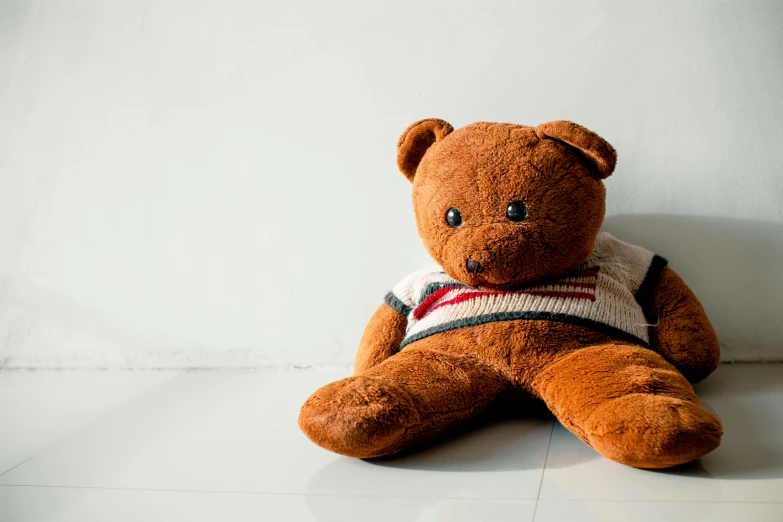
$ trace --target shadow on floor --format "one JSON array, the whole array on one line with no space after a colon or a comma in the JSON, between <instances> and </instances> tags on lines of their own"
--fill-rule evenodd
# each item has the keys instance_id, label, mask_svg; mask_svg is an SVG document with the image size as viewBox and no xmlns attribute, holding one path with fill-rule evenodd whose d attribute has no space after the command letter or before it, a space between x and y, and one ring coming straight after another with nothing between
<instances>
[{"instance_id":1,"label":"shadow on floor","mask_svg":"<svg viewBox=\"0 0 783 522\"><path fill-rule=\"evenodd\" d=\"M721 445L716 451L706 456L699 462L660 472L696 476L708 476L719 479L748 480L783 478L783 445L780 441L780 434L783 424L779 402L781 398L779 390L783 379L783 364L743 365L722 365L713 376L695 386L697 393L706 397L703 404L721 419L725 431Z\"/></svg>"},{"instance_id":2,"label":"shadow on floor","mask_svg":"<svg viewBox=\"0 0 783 522\"><path fill-rule=\"evenodd\" d=\"M547 443L554 418L541 401L537 401L520 394L503 396L488 411L427 444L401 456L369 460L375 465L393 468L446 471L451 472L500 471L541 467L541 463L537 461L538 455L524 453L526 439L534 443L540 443L542 430L546 432ZM510 452L516 452L515 458L509 458Z\"/></svg>"},{"instance_id":3,"label":"shadow on floor","mask_svg":"<svg viewBox=\"0 0 783 522\"><path fill-rule=\"evenodd\" d=\"M347 483L361 484L375 481L418 480L421 484L421 491L426 492L432 490L432 481L438 481L443 473L469 473L504 472L542 468L554 418L541 402L517 396L508 396L503 398L488 411L426 445L404 455L390 458L363 460L339 457L312 476L306 490L320 495L307 494L305 498L312 515L319 521L340 522L349 518L359 520L374 520L385 502L393 501L395 515L401 515L400 520L418 520L438 504L437 511L442 520L448 520L451 512L456 519L465 508L463 503L453 500L464 495L460 480L447 482L453 484L452 489L442 483L436 488L445 498L436 498L432 496L416 497L415 493L406 495L403 499L364 497L361 491L356 491L358 502L352 503L350 517L346 516L344 503L336 503L333 498L322 493L333 489L334 484ZM395 470L415 470L431 473L396 475Z\"/></svg>"}]
</instances>

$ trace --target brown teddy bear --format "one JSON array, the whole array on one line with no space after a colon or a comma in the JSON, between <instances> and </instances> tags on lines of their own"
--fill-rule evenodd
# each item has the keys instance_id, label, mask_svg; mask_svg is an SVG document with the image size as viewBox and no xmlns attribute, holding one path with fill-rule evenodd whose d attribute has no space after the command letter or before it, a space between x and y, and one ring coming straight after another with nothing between
<instances>
[{"instance_id":1,"label":"brown teddy bear","mask_svg":"<svg viewBox=\"0 0 783 522\"><path fill-rule=\"evenodd\" d=\"M475 123L457 130L443 120L429 119L413 123L398 140L398 167L413 185L413 203L418 229L427 249L444 271L414 273L395 286L372 317L361 340L353 376L322 387L303 404L298 424L315 444L344 455L366 458L395 454L429 440L486 409L502 394L516 390L543 400L565 427L608 459L639 468L664 468L695 460L718 446L723 431L719 419L701 406L690 383L707 377L719 362L719 342L699 301L664 259L643 248L627 244L600 230L605 211L605 190L602 180L613 172L617 158L612 146L592 131L571 122L555 121L532 127L500 123Z\"/></svg>"}]
</instances>

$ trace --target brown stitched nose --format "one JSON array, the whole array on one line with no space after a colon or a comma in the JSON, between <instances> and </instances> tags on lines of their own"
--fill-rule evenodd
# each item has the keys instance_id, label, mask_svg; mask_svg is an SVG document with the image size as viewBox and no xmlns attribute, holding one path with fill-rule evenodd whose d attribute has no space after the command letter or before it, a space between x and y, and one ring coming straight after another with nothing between
<instances>
[{"instance_id":1,"label":"brown stitched nose","mask_svg":"<svg viewBox=\"0 0 783 522\"><path fill-rule=\"evenodd\" d=\"M466 267L469 273L476 273L480 272L481 268L480 262L470 259L466 261Z\"/></svg>"}]
</instances>

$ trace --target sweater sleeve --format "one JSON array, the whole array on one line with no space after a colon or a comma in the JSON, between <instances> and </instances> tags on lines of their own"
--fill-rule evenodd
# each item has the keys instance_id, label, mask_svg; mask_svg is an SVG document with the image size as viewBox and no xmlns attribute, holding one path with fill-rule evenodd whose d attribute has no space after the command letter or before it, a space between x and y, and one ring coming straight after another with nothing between
<instances>
[{"instance_id":1,"label":"sweater sleeve","mask_svg":"<svg viewBox=\"0 0 783 522\"><path fill-rule=\"evenodd\" d=\"M389 291L386 295L384 300L388 305L399 313L404 316L408 316L412 310L413 307L408 305L397 296L393 291Z\"/></svg>"},{"instance_id":2,"label":"sweater sleeve","mask_svg":"<svg viewBox=\"0 0 783 522\"><path fill-rule=\"evenodd\" d=\"M388 305L402 315L407 316L418 306L421 294L427 283L428 279L433 273L429 271L424 270L410 274L403 279L386 294L385 301Z\"/></svg>"},{"instance_id":3,"label":"sweater sleeve","mask_svg":"<svg viewBox=\"0 0 783 522\"><path fill-rule=\"evenodd\" d=\"M651 299L658 280L661 273L668 263L666 259L656 254L654 254L652 259L642 282L634 294L635 300L641 304L647 302Z\"/></svg>"}]
</instances>

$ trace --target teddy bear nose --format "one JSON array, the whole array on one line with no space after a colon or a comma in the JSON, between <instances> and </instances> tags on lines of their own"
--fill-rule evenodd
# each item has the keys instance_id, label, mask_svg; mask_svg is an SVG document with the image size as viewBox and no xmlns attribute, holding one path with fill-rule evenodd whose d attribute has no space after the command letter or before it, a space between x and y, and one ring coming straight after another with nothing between
<instances>
[{"instance_id":1,"label":"teddy bear nose","mask_svg":"<svg viewBox=\"0 0 783 522\"><path fill-rule=\"evenodd\" d=\"M469 273L477 273L481 270L481 266L479 262L475 260L470 259L466 261L466 267Z\"/></svg>"}]
</instances>

